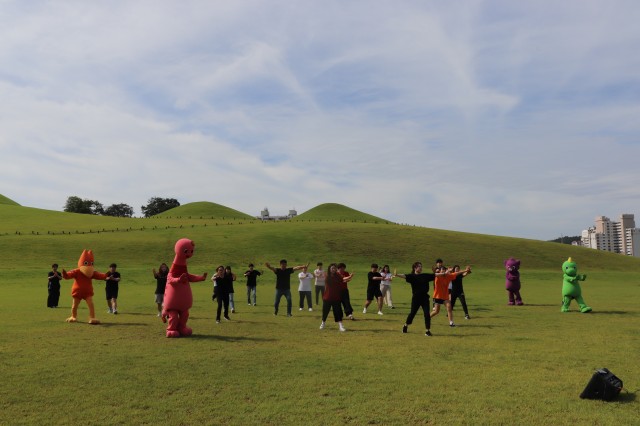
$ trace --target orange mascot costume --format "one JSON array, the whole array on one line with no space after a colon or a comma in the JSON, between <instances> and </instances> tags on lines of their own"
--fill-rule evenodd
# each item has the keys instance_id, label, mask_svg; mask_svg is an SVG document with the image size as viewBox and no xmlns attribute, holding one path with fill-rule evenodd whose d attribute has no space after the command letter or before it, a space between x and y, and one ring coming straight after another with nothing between
<instances>
[{"instance_id":1,"label":"orange mascot costume","mask_svg":"<svg viewBox=\"0 0 640 426\"><path fill-rule=\"evenodd\" d=\"M65 321L70 322L77 322L77 311L81 300L85 300L89 309L89 324L100 324L100 321L95 318L95 311L92 298L94 294L92 283L92 279L105 280L107 276L105 273L100 273L94 270L94 257L91 250L83 250L78 262L78 268L68 272L62 269L63 279L74 279L71 294L73 298L72 312L71 316Z\"/></svg>"}]
</instances>

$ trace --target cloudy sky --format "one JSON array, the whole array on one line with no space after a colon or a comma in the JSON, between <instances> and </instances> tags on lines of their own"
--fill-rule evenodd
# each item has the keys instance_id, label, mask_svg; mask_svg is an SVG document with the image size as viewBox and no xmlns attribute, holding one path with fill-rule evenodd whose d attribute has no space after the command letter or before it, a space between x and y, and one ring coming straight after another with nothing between
<instances>
[{"instance_id":1,"label":"cloudy sky","mask_svg":"<svg viewBox=\"0 0 640 426\"><path fill-rule=\"evenodd\" d=\"M171 197L181 202L212 201L256 216L266 205L273 214L284 214L293 207L301 213L321 203L335 202L397 222L460 231L540 239L579 234L599 214L615 219L622 213L634 213L640 223L640 8L637 0L479 1L275 0L271 1L0 1L0 193L25 206L62 211L68 196L98 200L104 205L127 203L137 211L152 197Z\"/></svg>"}]
</instances>

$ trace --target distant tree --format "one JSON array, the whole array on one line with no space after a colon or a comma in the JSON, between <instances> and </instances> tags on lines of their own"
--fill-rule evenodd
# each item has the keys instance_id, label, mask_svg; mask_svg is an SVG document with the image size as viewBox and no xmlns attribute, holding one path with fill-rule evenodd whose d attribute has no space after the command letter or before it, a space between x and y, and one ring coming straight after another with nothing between
<instances>
[{"instance_id":1,"label":"distant tree","mask_svg":"<svg viewBox=\"0 0 640 426\"><path fill-rule=\"evenodd\" d=\"M100 202L93 200L82 199L76 196L69 196L64 208L65 212L100 215L104 213L104 207Z\"/></svg>"},{"instance_id":2,"label":"distant tree","mask_svg":"<svg viewBox=\"0 0 640 426\"><path fill-rule=\"evenodd\" d=\"M84 200L79 197L75 196L70 196L67 200L64 209L65 212L91 214L90 206L87 205Z\"/></svg>"},{"instance_id":3,"label":"distant tree","mask_svg":"<svg viewBox=\"0 0 640 426\"><path fill-rule=\"evenodd\" d=\"M110 206L105 209L103 215L107 216L122 217L132 217L134 213L134 209L130 206L121 202L120 204L115 204Z\"/></svg>"},{"instance_id":4,"label":"distant tree","mask_svg":"<svg viewBox=\"0 0 640 426\"><path fill-rule=\"evenodd\" d=\"M91 213L91 214L98 215L103 215L104 213L104 208L102 204L100 202L92 200L88 200L90 205Z\"/></svg>"},{"instance_id":5,"label":"distant tree","mask_svg":"<svg viewBox=\"0 0 640 426\"><path fill-rule=\"evenodd\" d=\"M141 206L141 210L145 217L150 217L163 212L170 209L180 206L180 203L176 199L172 198L167 198L153 197L148 200L148 204L145 206Z\"/></svg>"}]
</instances>

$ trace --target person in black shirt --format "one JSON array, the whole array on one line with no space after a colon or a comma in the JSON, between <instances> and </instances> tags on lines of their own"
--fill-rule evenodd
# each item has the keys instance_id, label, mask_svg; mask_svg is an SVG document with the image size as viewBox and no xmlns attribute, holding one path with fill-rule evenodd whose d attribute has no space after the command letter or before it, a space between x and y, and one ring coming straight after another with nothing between
<instances>
[{"instance_id":1,"label":"person in black shirt","mask_svg":"<svg viewBox=\"0 0 640 426\"><path fill-rule=\"evenodd\" d=\"M109 270L106 274L106 286L105 288L107 304L109 309L108 313L118 314L117 306L117 302L119 287L119 283L121 279L120 273L116 271L117 265L114 263L112 263Z\"/></svg>"},{"instance_id":2,"label":"person in black shirt","mask_svg":"<svg viewBox=\"0 0 640 426\"><path fill-rule=\"evenodd\" d=\"M453 310L456 300L459 299L462 305L465 315L465 319L469 320L470 318L467 305L462 282L464 277L472 272L468 270L457 276L450 284L449 293L451 308ZM454 265L453 272L461 271L459 265Z\"/></svg>"},{"instance_id":3,"label":"person in black shirt","mask_svg":"<svg viewBox=\"0 0 640 426\"><path fill-rule=\"evenodd\" d=\"M278 315L279 304L282 296L285 296L287 303L287 316L291 318L292 302L290 287L290 278L294 271L308 267L308 263L305 265L299 265L292 268L287 268L287 261L283 258L280 262L280 267L277 269L271 266L269 262L265 262L265 266L276 274L276 286L274 306L274 315Z\"/></svg>"},{"instance_id":4,"label":"person in black shirt","mask_svg":"<svg viewBox=\"0 0 640 426\"><path fill-rule=\"evenodd\" d=\"M60 294L60 280L62 279L62 275L57 271L58 265L54 263L52 266L52 270L48 274L48 292L47 307L52 308L57 308L58 306Z\"/></svg>"},{"instance_id":5,"label":"person in black shirt","mask_svg":"<svg viewBox=\"0 0 640 426\"><path fill-rule=\"evenodd\" d=\"M248 305L256 306L256 297L257 277L263 274L259 271L255 270L253 264L248 264L249 269L243 275L248 279L246 284L247 288L247 297Z\"/></svg>"},{"instance_id":6,"label":"person in black shirt","mask_svg":"<svg viewBox=\"0 0 640 426\"><path fill-rule=\"evenodd\" d=\"M371 270L368 274L368 280L367 295L363 311L365 315L367 313L367 309L371 303L374 299L374 297L377 302L378 310L378 315L383 315L382 308L383 301L382 294L380 288L380 284L383 278L381 274L378 271L378 265L375 263L371 265Z\"/></svg>"},{"instance_id":7,"label":"person in black shirt","mask_svg":"<svg viewBox=\"0 0 640 426\"><path fill-rule=\"evenodd\" d=\"M162 263L157 271L153 268L153 275L157 282L155 293L155 301L157 305L158 312L157 316L160 317L162 316L162 309L164 300L164 296L169 269L165 263Z\"/></svg>"},{"instance_id":8,"label":"person in black shirt","mask_svg":"<svg viewBox=\"0 0 640 426\"><path fill-rule=\"evenodd\" d=\"M430 319L429 292L429 282L434 281L438 274L434 273L422 273L422 262L415 262L412 266L412 273L408 274L398 274L394 273L394 277L399 277L404 279L411 284L412 290L411 310L402 329L403 334L408 332L408 326L412 324L414 318L420 307L423 311L426 330L425 335L432 336L430 329L431 320Z\"/></svg>"},{"instance_id":9,"label":"person in black shirt","mask_svg":"<svg viewBox=\"0 0 640 426\"><path fill-rule=\"evenodd\" d=\"M224 320L230 320L228 313L229 305L229 282L231 282L225 271L225 267L221 265L216 268L216 272L211 279L214 283L213 294L213 300L217 299L216 323L220 323L221 315L223 307L224 306Z\"/></svg>"}]
</instances>

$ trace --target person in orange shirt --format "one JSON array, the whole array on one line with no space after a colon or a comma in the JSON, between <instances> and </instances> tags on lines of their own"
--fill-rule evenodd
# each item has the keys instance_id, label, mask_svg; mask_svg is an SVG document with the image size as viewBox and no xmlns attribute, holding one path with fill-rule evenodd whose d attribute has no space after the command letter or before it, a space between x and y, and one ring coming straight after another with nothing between
<instances>
[{"instance_id":1,"label":"person in orange shirt","mask_svg":"<svg viewBox=\"0 0 640 426\"><path fill-rule=\"evenodd\" d=\"M449 292L448 288L451 281L459 275L470 272L470 268L469 266L463 271L453 272L453 268L446 268L443 264L442 259L436 259L436 265L433 270L436 275L434 282L433 304L433 308L430 314L431 318L439 314L441 305L445 304L450 327L455 327L455 324L453 320L453 313L451 303L449 299Z\"/></svg>"}]
</instances>

